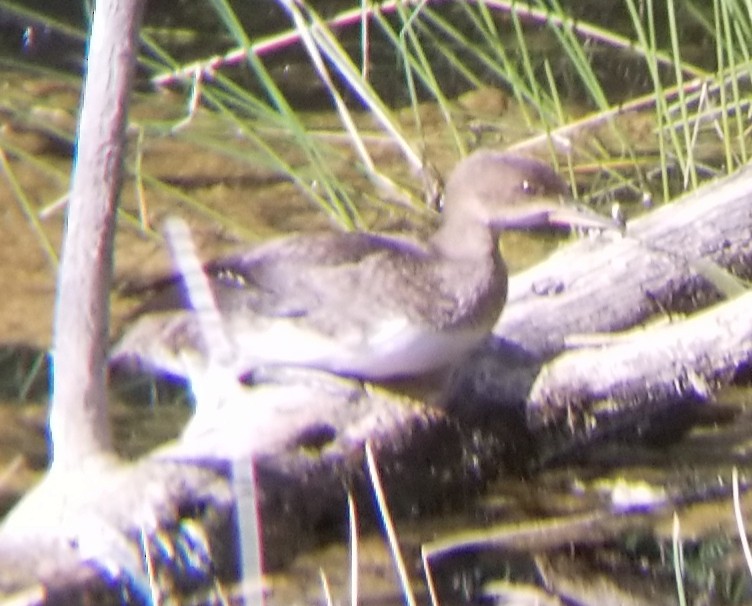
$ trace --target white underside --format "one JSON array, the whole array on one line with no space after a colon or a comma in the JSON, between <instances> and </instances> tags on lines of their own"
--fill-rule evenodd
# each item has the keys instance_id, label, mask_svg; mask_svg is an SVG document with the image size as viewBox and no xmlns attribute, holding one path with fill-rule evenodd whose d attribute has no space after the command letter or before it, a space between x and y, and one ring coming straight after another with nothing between
<instances>
[{"instance_id":1,"label":"white underside","mask_svg":"<svg viewBox=\"0 0 752 606\"><path fill-rule=\"evenodd\" d=\"M368 336L355 330L349 335L338 334L336 338L313 332L293 322L273 321L264 326L226 328L234 349L234 356L220 362L226 370L240 376L261 367L280 366L312 368L367 380L382 380L403 378L440 370L452 366L461 360L486 337L489 329L457 330L441 332L409 324L404 318L395 318L381 323L375 331L373 325ZM166 347L158 340L139 338L140 343L131 348L148 366L176 375L187 377L202 373L208 362L197 350L183 347L177 352ZM141 328L148 333L151 327L146 322ZM131 345L126 341L123 345L127 348Z\"/></svg>"},{"instance_id":2,"label":"white underside","mask_svg":"<svg viewBox=\"0 0 752 606\"><path fill-rule=\"evenodd\" d=\"M213 361L238 377L261 367L280 366L311 368L368 380L396 379L428 373L450 367L459 362L487 336L490 327L441 332L410 323L405 317L386 318L377 325L371 324L360 329L354 327L349 332L340 330L334 337L311 330L308 324L285 320L247 323L241 322L225 327L234 353L229 359ZM152 336L162 328L157 320L143 318L136 330L131 332L118 346L115 353L125 351L140 358L145 364L157 370L184 377L195 377L207 367L208 361L203 354L191 347L180 347L177 351Z\"/></svg>"},{"instance_id":3,"label":"white underside","mask_svg":"<svg viewBox=\"0 0 752 606\"><path fill-rule=\"evenodd\" d=\"M241 373L255 367L275 365L308 367L365 379L380 380L417 375L441 369L456 363L480 343L488 332L484 330L453 331L446 333L425 330L418 327L406 327L403 321L384 322L379 332L367 339L331 339L305 331L293 325L285 323L275 323L266 330L245 335L233 335L236 341L237 350L241 352L236 359L237 369Z\"/></svg>"}]
</instances>

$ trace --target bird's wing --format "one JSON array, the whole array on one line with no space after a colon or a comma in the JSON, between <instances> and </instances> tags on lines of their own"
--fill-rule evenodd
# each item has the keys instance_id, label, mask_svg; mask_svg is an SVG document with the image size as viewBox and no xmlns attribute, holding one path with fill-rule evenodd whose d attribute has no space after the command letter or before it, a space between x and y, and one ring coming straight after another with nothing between
<instances>
[{"instance_id":1,"label":"bird's wing","mask_svg":"<svg viewBox=\"0 0 752 606\"><path fill-rule=\"evenodd\" d=\"M412 241L362 233L320 234L275 241L260 249L212 262L207 268L216 292L220 310L227 312L247 312L268 317L305 318L311 319L322 313L333 316L359 314L363 311L349 308L362 306L365 298L377 296L378 284L391 260L398 256L402 259L421 259L425 254L425 249ZM394 298L393 292L385 297L388 301ZM401 252L395 256L396 248Z\"/></svg>"},{"instance_id":2,"label":"bird's wing","mask_svg":"<svg viewBox=\"0 0 752 606\"><path fill-rule=\"evenodd\" d=\"M409 324L400 296L409 296L412 283L407 259L421 260L426 250L413 242L360 233L331 235L325 234L285 239L242 253L211 262L205 267L230 336L236 341L242 341L256 355L256 350L283 346L301 349L299 357L306 358L305 348L314 349L310 356L315 357L317 351L358 351L374 341L387 341ZM203 356L203 345L195 315L187 311L188 303L183 299L181 281L177 278L160 283L160 288L144 306L113 351L115 360L140 359L148 365L177 374L186 353ZM400 267L406 268L405 275L397 275L389 266L396 257L401 260ZM428 300L423 291L413 294ZM395 255L395 247L405 254ZM258 357L263 358L266 352L260 352Z\"/></svg>"},{"instance_id":3,"label":"bird's wing","mask_svg":"<svg viewBox=\"0 0 752 606\"><path fill-rule=\"evenodd\" d=\"M327 290L332 281L352 281L358 267L375 259L390 250L398 249L410 255L421 256L426 251L420 244L408 239L358 232L348 233L328 232L324 233L300 234L278 239L242 252L211 261L204 266L220 308L224 311L232 311L240 306L255 313L272 316L293 317L321 304L322 290ZM139 291L148 293L144 301L131 316L131 320L149 313L190 308L190 304L185 294L182 279L177 273L160 278L140 287Z\"/></svg>"}]
</instances>

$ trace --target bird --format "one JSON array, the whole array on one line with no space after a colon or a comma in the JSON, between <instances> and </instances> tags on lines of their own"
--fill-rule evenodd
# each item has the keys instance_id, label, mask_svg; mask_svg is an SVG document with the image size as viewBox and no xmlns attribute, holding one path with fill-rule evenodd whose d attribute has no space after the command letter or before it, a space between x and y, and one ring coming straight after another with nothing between
<instances>
[{"instance_id":1,"label":"bird","mask_svg":"<svg viewBox=\"0 0 752 606\"><path fill-rule=\"evenodd\" d=\"M326 232L294 234L206 263L203 268L234 351L227 370L239 378L259 369L276 368L311 369L366 381L383 382L425 375L455 367L488 337L506 302L508 274L497 240L502 230L561 224L607 228L610 222L593 213L585 213L568 203L568 186L549 165L536 159L503 151L479 149L460 161L447 178L438 228L424 240L367 232ZM187 377L208 362L209 350L203 338L196 312L190 308L180 276L173 275L156 282L152 291L112 350L112 363L133 365L159 373Z\"/></svg>"}]
</instances>

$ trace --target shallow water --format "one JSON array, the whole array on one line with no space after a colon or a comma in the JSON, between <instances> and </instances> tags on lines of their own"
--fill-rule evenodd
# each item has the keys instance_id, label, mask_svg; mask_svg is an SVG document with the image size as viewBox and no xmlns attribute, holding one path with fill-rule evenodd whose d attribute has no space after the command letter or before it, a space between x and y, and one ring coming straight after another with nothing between
<instances>
[{"instance_id":1,"label":"shallow water","mask_svg":"<svg viewBox=\"0 0 752 606\"><path fill-rule=\"evenodd\" d=\"M711 421L677 443L648 447L617 444L590 454L585 463L544 470L528 478L503 478L493 483L484 499L438 517L396 523L399 537L408 558L408 569L423 602L427 594L418 560L419 545L471 529L486 528L496 522L537 521L601 509L620 480L632 485L642 481L655 491L675 489L680 501L697 499L698 503L678 504L681 532L691 549L699 549L692 540L710 535L733 544L723 559L708 565L736 575L735 529L729 499L713 500L704 495L720 485L727 486L731 466L749 467L752 427L749 390L727 393L728 402ZM6 180L0 180L0 285L1 392L0 417L0 505L6 510L39 476L46 466L46 369L36 368L50 342L55 270L50 258ZM209 210L179 204L171 191L147 186L147 202L153 226L172 213L188 214L202 253L206 258L231 250L243 242L264 240L276 233L330 227L333 223L289 184L245 161L232 162L226 155L167 135L148 137L143 152L143 172L175 186ZM188 401L174 392L157 394L146 385L133 393L118 385L111 404L118 452L132 458L177 435L191 413ZM328 531L323 548L297 557L286 571L267 577L270 604L322 603L320 569L324 571L336 600L345 601L349 595L348 560L344 527ZM14 156L9 165L37 210L66 193L70 159L70 140L32 126L11 122L2 140L44 162L41 168ZM132 175L125 182L122 207L131 217L121 216L114 271L118 283L169 270L169 258L155 233L138 227L138 186ZM77 85L9 71L0 75L4 90L13 90L15 103L72 137L78 94ZM437 563L445 604L479 597L487 583L504 578L511 563L484 545L474 546ZM378 532L363 531L359 561L362 603L405 603L391 556ZM185 112L182 94L140 94L132 109L135 121L177 120ZM512 268L519 268L544 256L560 242L556 238L509 234L502 245ZM362 214L367 225L382 228L426 227L423 215L367 203ZM434 106L425 107L426 152L443 170L454 162ZM487 118L505 112L507 123L495 128L504 133L519 132L519 108L501 109L499 92L491 89L485 101L465 98L462 105ZM188 129L197 140L221 132L239 154L248 151L225 124L203 110ZM673 505L649 520L649 531L640 526L643 539L661 552L670 542ZM375 131L370 142L378 163L409 183L396 151ZM58 251L63 221L60 211L41 222L39 229L49 240L53 249ZM113 334L134 304L113 292ZM593 560L622 563L612 543L587 554ZM656 561L619 543L620 557L657 568ZM338 124L332 115L309 115L324 132ZM582 596L593 591L581 574ZM671 577L670 563L660 574L662 582ZM213 220L210 210L221 208L222 221ZM338 158L344 174L348 164L346 156ZM351 174L351 178L365 188L361 175ZM671 588L662 596L674 597Z\"/></svg>"}]
</instances>

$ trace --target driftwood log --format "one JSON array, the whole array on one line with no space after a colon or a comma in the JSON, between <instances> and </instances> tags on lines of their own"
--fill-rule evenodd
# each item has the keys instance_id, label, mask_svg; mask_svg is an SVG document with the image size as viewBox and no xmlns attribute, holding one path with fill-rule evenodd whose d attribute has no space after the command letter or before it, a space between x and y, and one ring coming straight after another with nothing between
<instances>
[{"instance_id":1,"label":"driftwood log","mask_svg":"<svg viewBox=\"0 0 752 606\"><path fill-rule=\"evenodd\" d=\"M118 540L138 555L142 530L149 537L179 536L187 519L205 528L208 561L200 584L194 571L164 569L174 587L188 591L211 586L211 578L236 578L238 571L232 461L254 459L267 566L282 564L306 544L309 531L344 516L347 489L369 498L363 465L363 445L372 441L392 504L401 512L424 509L460 488L479 487L520 430L518 412L526 413L533 432L548 439L553 427L565 449L595 436L598 424L643 431L650 416L677 419L676 409L707 401L715 387L729 382L748 365L752 341L752 308L747 294L725 302L699 261L706 259L748 278L751 252L752 169L746 168L734 176L712 184L678 202L631 223L624 236L603 235L566 246L545 262L512 278L510 302L499 323L492 343L470 361L456 382L448 408L441 409L348 381L303 375L245 389L212 422L190 427L185 437L132 465L115 464L80 473L79 495L72 499L69 488L41 492L36 506L7 519L0 534L0 588L4 593L37 589L32 595L50 603L77 591L102 589L102 569L112 577L133 575L134 565L117 555ZM594 346L583 346L583 336L630 328L655 316L690 311L685 302L705 309L696 315L611 338L599 335ZM577 417L596 419L587 432L577 431ZM97 519L98 536L121 537L92 542L90 522Z\"/></svg>"},{"instance_id":2,"label":"driftwood log","mask_svg":"<svg viewBox=\"0 0 752 606\"><path fill-rule=\"evenodd\" d=\"M295 385L271 384L249 389L245 402L241 396L227 405L210 426L190 427L185 439L166 445L135 464L111 463L48 480L25 500L25 507L8 515L0 534L0 589L3 594L33 591L31 603L68 603L93 594L101 601L102 572L111 588L127 578L131 599L136 599L146 583L141 570L142 532L148 542L161 587L170 586L176 594L214 589L215 580L235 580L239 573L234 465L253 460L266 568L280 566L318 537L322 528L343 522L348 490L359 498L361 512L367 516L371 492L364 474L364 443L368 439L376 456L387 495L396 513L411 514L413 508L433 507L438 494L467 494L466 488L477 487L483 475L476 458L488 448L469 449L470 440L445 415L421 405L346 381L312 379ZM164 558L165 551L176 552L188 525L200 528L205 541L193 547L196 564L182 567Z\"/></svg>"},{"instance_id":3,"label":"driftwood log","mask_svg":"<svg viewBox=\"0 0 752 606\"><path fill-rule=\"evenodd\" d=\"M748 295L717 306L688 321L590 348L566 349L570 336L628 329L656 315L705 307L722 300L713 283L705 278L708 260L748 278L752 205L750 168L632 224L623 237L582 242L559 252L548 262L512 279L509 304L498 326L498 337L460 372L443 410L375 388L314 375L287 377L249 388L238 386L213 418L192 423L183 438L134 463L117 462L111 451L105 404L103 355L107 320L106 296L128 90L142 2L97 1L77 160L69 220L69 232L56 325L56 386L51 415L56 460L50 474L0 525L0 594L18 604L112 603L149 601L144 553L162 589L176 596L213 591L215 581L240 577L235 471L253 465L267 566L281 564L306 544L307 532L343 518L345 493L353 491L363 504L371 499L362 461L365 442L372 443L390 504L399 513L430 507L448 495L466 494L483 483L501 455L528 453L534 439L560 430L569 445L598 435L591 428L641 426L645 419L688 402L701 403L749 363L750 329ZM83 307L73 324L65 313ZM95 27L109 11L108 29Z\"/></svg>"},{"instance_id":4,"label":"driftwood log","mask_svg":"<svg viewBox=\"0 0 752 606\"><path fill-rule=\"evenodd\" d=\"M555 450L550 435L557 434L564 450L621 434L680 433L692 421L692 408L710 401L714 390L748 371L752 350L752 297L743 290L729 298L723 292L729 274L748 281L752 275L752 166L747 166L732 176L709 185L675 203L629 223L624 236L604 234L595 240L583 240L559 251L543 263L512 278L508 305L495 329L495 343L477 358L462 389L470 388L486 402L518 402L526 412L531 432L542 434L544 450ZM660 420L670 420L674 427L666 427Z\"/></svg>"}]
</instances>

